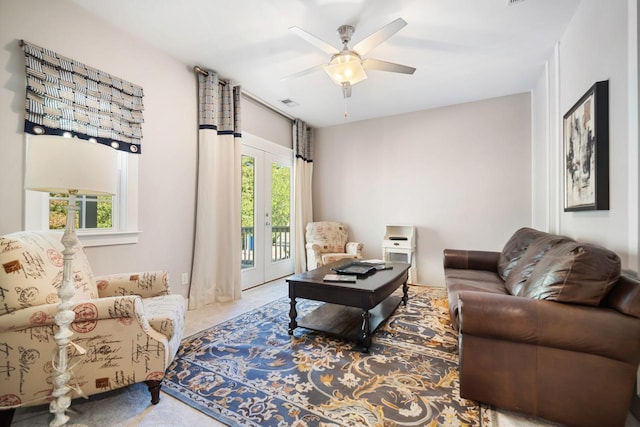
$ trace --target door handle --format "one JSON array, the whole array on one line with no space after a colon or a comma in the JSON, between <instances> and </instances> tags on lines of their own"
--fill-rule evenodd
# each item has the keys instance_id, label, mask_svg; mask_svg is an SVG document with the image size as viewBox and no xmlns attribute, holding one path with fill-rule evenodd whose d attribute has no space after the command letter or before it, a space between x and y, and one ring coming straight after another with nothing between
<instances>
[{"instance_id":1,"label":"door handle","mask_svg":"<svg viewBox=\"0 0 640 427\"><path fill-rule=\"evenodd\" d=\"M265 224L266 226L270 226L271 224L271 223L267 221Z\"/></svg>"}]
</instances>

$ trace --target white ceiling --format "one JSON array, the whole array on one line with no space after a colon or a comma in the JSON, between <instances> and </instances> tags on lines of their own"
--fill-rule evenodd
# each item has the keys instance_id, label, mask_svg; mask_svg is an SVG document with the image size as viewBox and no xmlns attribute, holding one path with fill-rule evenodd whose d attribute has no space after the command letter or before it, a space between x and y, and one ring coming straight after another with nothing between
<instances>
[{"instance_id":1,"label":"white ceiling","mask_svg":"<svg viewBox=\"0 0 640 427\"><path fill-rule=\"evenodd\" d=\"M188 65L216 70L221 76L239 83L244 90L292 116L300 118L317 128L354 121L404 113L528 91L532 88L577 7L579 0L521 0L509 6L507 0L149 0L72 0L79 6L159 48ZM399 16L409 24L366 56L416 67L413 76L368 70L369 79L355 85L347 102L348 117L344 118L344 102L341 91L322 70L285 82L280 81L283 77L330 60L328 55L295 35L287 28L297 26L341 49L336 29L347 23L356 27L350 47ZM281 101L289 98L300 105L288 108Z\"/></svg>"}]
</instances>

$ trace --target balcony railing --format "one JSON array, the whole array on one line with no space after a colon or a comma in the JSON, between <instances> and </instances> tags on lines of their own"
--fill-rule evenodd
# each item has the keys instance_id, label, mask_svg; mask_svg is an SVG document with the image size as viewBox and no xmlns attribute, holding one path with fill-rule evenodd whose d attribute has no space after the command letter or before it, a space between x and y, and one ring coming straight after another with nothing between
<instances>
[{"instance_id":1,"label":"balcony railing","mask_svg":"<svg viewBox=\"0 0 640 427\"><path fill-rule=\"evenodd\" d=\"M242 268L248 268L254 266L254 227L241 227L242 245L242 253L241 262Z\"/></svg>"},{"instance_id":2,"label":"balcony railing","mask_svg":"<svg viewBox=\"0 0 640 427\"><path fill-rule=\"evenodd\" d=\"M273 226L272 229L272 262L275 262L291 258L290 257L291 240L290 227L288 226Z\"/></svg>"},{"instance_id":3,"label":"balcony railing","mask_svg":"<svg viewBox=\"0 0 640 427\"><path fill-rule=\"evenodd\" d=\"M291 239L290 226L272 226L271 241L271 258L272 262L282 261L291 257ZM255 263L254 254L254 246L255 242L254 227L241 227L242 249L242 268L246 268L253 267Z\"/></svg>"}]
</instances>

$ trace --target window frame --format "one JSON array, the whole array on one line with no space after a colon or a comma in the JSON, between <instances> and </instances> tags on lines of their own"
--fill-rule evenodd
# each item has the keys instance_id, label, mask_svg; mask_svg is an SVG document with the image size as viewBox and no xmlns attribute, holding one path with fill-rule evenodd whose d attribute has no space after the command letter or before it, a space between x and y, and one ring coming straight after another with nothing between
<instances>
[{"instance_id":1,"label":"window frame","mask_svg":"<svg viewBox=\"0 0 640 427\"><path fill-rule=\"evenodd\" d=\"M121 151L117 151L119 175L117 192L113 200L113 227L109 229L77 229L75 234L85 247L131 244L137 243L140 232L138 228L138 178L139 156ZM24 230L49 230L49 193L25 190L24 217ZM29 136L27 133L25 148L29 142Z\"/></svg>"}]
</instances>

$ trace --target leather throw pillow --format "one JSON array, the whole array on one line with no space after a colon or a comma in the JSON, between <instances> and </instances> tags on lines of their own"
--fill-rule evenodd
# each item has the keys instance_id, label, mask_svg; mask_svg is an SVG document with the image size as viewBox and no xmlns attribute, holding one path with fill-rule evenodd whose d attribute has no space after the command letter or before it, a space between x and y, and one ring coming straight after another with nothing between
<instances>
[{"instance_id":1,"label":"leather throw pillow","mask_svg":"<svg viewBox=\"0 0 640 427\"><path fill-rule=\"evenodd\" d=\"M621 261L617 254L600 246L572 241L568 241L550 248L533 269L529 279L522 289L521 296L537 299L549 300L595 306L599 305L602 300L620 277L621 269Z\"/></svg>"},{"instance_id":2,"label":"leather throw pillow","mask_svg":"<svg viewBox=\"0 0 640 427\"><path fill-rule=\"evenodd\" d=\"M573 240L568 237L544 233L542 236L532 241L515 265L505 281L505 286L511 295L521 296L524 287L531 275L537 265L550 249L561 243Z\"/></svg>"},{"instance_id":3,"label":"leather throw pillow","mask_svg":"<svg viewBox=\"0 0 640 427\"><path fill-rule=\"evenodd\" d=\"M505 281L520 260L523 255L532 242L547 235L547 233L526 227L523 227L516 231L507 242L501 252L497 267L498 273Z\"/></svg>"}]
</instances>

